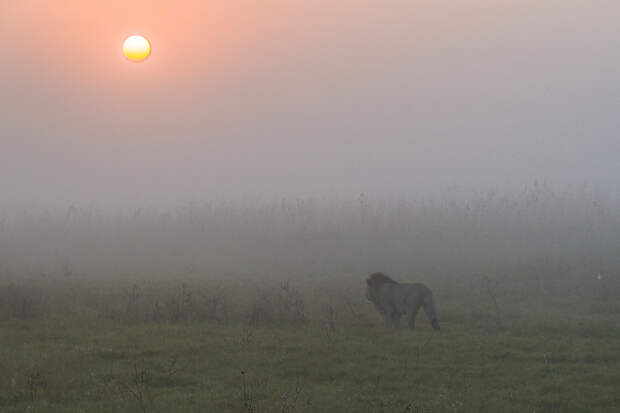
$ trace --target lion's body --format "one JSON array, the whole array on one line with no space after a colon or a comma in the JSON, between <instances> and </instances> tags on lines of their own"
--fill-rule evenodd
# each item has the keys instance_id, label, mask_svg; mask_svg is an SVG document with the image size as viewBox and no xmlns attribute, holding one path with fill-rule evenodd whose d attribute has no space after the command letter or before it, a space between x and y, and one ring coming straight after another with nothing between
<instances>
[{"instance_id":1,"label":"lion's body","mask_svg":"<svg viewBox=\"0 0 620 413\"><path fill-rule=\"evenodd\" d=\"M432 326L435 330L439 330L439 324L437 320L434 301L432 293L428 287L421 283L408 284L406 283L398 283L383 273L373 273L367 280L367 289L366 296L375 306L382 315L387 326L395 325L403 315L407 316L409 328L413 329L415 325L415 318L420 308L423 308Z\"/></svg>"}]
</instances>

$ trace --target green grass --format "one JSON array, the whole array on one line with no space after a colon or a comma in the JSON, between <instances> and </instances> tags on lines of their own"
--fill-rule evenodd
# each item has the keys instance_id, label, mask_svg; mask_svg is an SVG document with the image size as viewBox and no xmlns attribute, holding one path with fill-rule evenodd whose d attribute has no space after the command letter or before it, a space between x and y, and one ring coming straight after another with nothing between
<instances>
[{"instance_id":1,"label":"green grass","mask_svg":"<svg viewBox=\"0 0 620 413\"><path fill-rule=\"evenodd\" d=\"M456 311L459 302L446 302L441 332L432 332L421 314L415 333L403 328L394 331L384 328L370 306L359 301L360 317L342 316L330 324L319 316L309 316L306 322L252 325L234 317L226 323L210 321L162 322L106 319L89 314L60 314L26 320L7 320L0 323L0 412L10 412L358 412L612 412L620 407L620 335L617 313L596 312L573 319L568 312L547 310L545 317L506 311L499 326L492 314L479 309L465 313Z\"/></svg>"}]
</instances>

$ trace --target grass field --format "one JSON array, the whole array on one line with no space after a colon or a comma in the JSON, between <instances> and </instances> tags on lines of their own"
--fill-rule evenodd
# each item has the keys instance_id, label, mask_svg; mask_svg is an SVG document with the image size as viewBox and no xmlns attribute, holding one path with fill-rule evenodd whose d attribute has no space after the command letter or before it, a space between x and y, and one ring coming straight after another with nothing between
<instances>
[{"instance_id":1,"label":"grass field","mask_svg":"<svg viewBox=\"0 0 620 413\"><path fill-rule=\"evenodd\" d=\"M342 275L339 283L327 278L296 283L272 280L242 288L220 281L217 290L196 275L176 285L135 280L123 287L104 289L100 284L47 280L41 289L10 286L3 289L3 299L12 305L12 317L0 323L0 412L101 412L105 411L148 412L518 412L613 412L620 406L620 306L593 283L562 297L532 296L526 286L517 291L507 280L500 282L482 278L466 289L465 284L438 286L435 293L443 330L434 333L421 312L417 328L413 333L403 326L395 331L384 327L371 304L363 300L363 275ZM43 302L56 305L57 312L38 313Z\"/></svg>"},{"instance_id":2,"label":"grass field","mask_svg":"<svg viewBox=\"0 0 620 413\"><path fill-rule=\"evenodd\" d=\"M0 412L576 412L620 412L620 201L593 187L559 192L537 185L516 196L477 192L465 198L452 194L416 200L372 202L366 197L343 203L298 200L264 204L213 204L119 214L75 207L36 215L26 214L0 219ZM399 281L426 283L434 291L441 331L432 331L421 312L415 331L386 329L374 308L364 297L366 275L383 270Z\"/></svg>"}]
</instances>

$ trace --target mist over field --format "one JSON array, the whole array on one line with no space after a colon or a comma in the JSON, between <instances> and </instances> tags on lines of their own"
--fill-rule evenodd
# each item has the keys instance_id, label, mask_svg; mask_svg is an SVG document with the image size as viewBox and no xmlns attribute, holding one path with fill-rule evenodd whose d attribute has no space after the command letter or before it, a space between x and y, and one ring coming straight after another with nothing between
<instances>
[{"instance_id":1,"label":"mist over field","mask_svg":"<svg viewBox=\"0 0 620 413\"><path fill-rule=\"evenodd\" d=\"M620 2L609 0L475 0L205 1L0 1L0 411L5 412L401 412L611 412L620 405L620 150ZM151 42L152 54L141 63L128 62L120 50L125 38L138 33ZM375 286L367 276L382 271L397 282Z\"/></svg>"},{"instance_id":2,"label":"mist over field","mask_svg":"<svg viewBox=\"0 0 620 413\"><path fill-rule=\"evenodd\" d=\"M618 201L599 189L586 187L566 192L555 192L544 186L536 185L515 196L490 191L465 194L447 191L435 197L381 201L370 199L363 193L354 201L329 202L308 198L249 204L232 202L181 205L173 210L142 209L114 214L94 208L71 207L38 215L25 213L2 221L0 228L0 269L7 273L26 276L66 275L97 278L112 274L174 276L190 273L234 273L293 277L345 273L363 273L378 269L409 277L447 277L451 280L482 273L528 273L538 264L562 277L579 276L593 279L599 272L616 278L619 270L618 251L620 244L620 206Z\"/></svg>"}]
</instances>

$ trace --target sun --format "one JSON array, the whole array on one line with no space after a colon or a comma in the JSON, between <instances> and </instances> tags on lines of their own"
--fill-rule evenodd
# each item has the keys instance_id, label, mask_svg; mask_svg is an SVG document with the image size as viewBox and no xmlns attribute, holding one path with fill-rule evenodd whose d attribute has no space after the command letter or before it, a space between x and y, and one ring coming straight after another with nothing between
<instances>
[{"instance_id":1,"label":"sun","mask_svg":"<svg viewBox=\"0 0 620 413\"><path fill-rule=\"evenodd\" d=\"M138 35L134 35L129 37L124 41L123 46L123 52L126 57L130 60L135 62L139 62L145 60L150 54L151 50L151 46L149 42L145 37Z\"/></svg>"}]
</instances>

